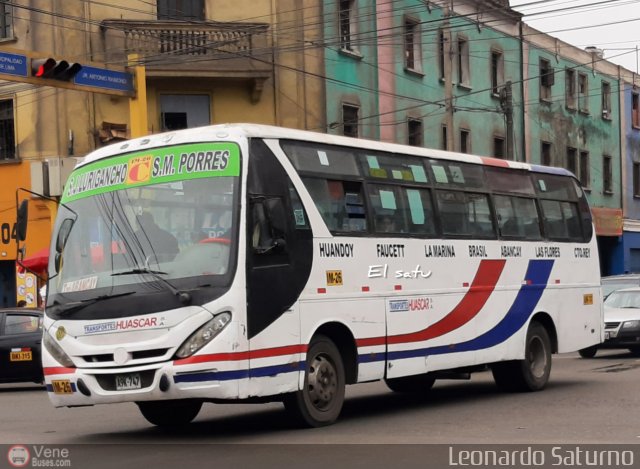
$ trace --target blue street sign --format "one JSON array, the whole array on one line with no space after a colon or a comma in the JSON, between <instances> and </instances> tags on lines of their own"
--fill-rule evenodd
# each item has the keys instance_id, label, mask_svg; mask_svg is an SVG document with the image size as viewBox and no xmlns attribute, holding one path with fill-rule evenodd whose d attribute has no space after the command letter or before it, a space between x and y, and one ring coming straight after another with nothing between
<instances>
[{"instance_id":1,"label":"blue street sign","mask_svg":"<svg viewBox=\"0 0 640 469\"><path fill-rule=\"evenodd\" d=\"M117 91L130 92L134 92L133 79L133 75L130 73L82 65L82 68L74 78L74 83L78 85L109 89Z\"/></svg>"},{"instance_id":2,"label":"blue street sign","mask_svg":"<svg viewBox=\"0 0 640 469\"><path fill-rule=\"evenodd\" d=\"M0 52L0 74L5 74L24 77L27 77L28 70L27 67L27 59L25 55L21 55L4 52Z\"/></svg>"}]
</instances>

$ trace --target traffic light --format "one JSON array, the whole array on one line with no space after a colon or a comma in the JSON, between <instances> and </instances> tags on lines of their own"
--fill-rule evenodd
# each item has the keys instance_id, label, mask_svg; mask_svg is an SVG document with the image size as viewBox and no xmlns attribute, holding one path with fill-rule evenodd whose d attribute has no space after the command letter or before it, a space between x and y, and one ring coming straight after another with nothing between
<instances>
[{"instance_id":1,"label":"traffic light","mask_svg":"<svg viewBox=\"0 0 640 469\"><path fill-rule=\"evenodd\" d=\"M31 71L33 77L57 80L62 81L71 81L76 74L82 69L82 65L78 63L70 63L65 60L57 60L53 58L48 58L44 59L32 59L31 64Z\"/></svg>"}]
</instances>

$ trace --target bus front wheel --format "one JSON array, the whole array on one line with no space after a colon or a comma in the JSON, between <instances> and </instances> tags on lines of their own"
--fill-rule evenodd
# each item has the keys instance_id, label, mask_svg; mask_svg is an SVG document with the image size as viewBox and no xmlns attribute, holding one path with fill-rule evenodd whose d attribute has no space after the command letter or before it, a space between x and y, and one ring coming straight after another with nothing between
<instances>
[{"instance_id":1,"label":"bus front wheel","mask_svg":"<svg viewBox=\"0 0 640 469\"><path fill-rule=\"evenodd\" d=\"M137 402L140 411L145 419L149 422L157 426L172 426L185 425L189 423L196 417L200 410L202 405L202 401L180 400L173 401L149 401Z\"/></svg>"},{"instance_id":2,"label":"bus front wheel","mask_svg":"<svg viewBox=\"0 0 640 469\"><path fill-rule=\"evenodd\" d=\"M544 388L548 382L551 368L551 341L545 328L539 322L531 322L527 334L524 359L497 363L491 366L494 379L498 387L506 391L519 392L538 391Z\"/></svg>"},{"instance_id":3,"label":"bus front wheel","mask_svg":"<svg viewBox=\"0 0 640 469\"><path fill-rule=\"evenodd\" d=\"M334 343L327 337L320 335L313 339L307 352L307 356L303 388L296 392L286 395L283 402L287 411L297 423L312 427L319 427L329 425L336 421L341 411L344 402L345 388L345 372L340 353Z\"/></svg>"}]
</instances>

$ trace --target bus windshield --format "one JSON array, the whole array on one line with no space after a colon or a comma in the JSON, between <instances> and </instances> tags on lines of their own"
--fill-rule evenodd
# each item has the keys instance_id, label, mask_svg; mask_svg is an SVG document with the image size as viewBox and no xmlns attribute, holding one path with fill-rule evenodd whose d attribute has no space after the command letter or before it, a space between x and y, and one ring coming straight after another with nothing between
<instances>
[{"instance_id":1,"label":"bus windshield","mask_svg":"<svg viewBox=\"0 0 640 469\"><path fill-rule=\"evenodd\" d=\"M204 284L222 286L230 281L230 271L235 263L232 247L237 243L237 197L239 180L236 167L229 176L203 171L196 176L192 174L175 177L179 169L170 177L146 178L147 184L126 184L113 190L97 190L91 186L95 194L82 197L67 196L70 200L61 204L54 233L49 268L48 305L58 305L131 292L142 293L175 283L177 288L185 289L194 288ZM156 169L157 174L171 173L165 169ZM176 160L174 168L180 168ZM126 169L131 172L131 165Z\"/></svg>"}]
</instances>

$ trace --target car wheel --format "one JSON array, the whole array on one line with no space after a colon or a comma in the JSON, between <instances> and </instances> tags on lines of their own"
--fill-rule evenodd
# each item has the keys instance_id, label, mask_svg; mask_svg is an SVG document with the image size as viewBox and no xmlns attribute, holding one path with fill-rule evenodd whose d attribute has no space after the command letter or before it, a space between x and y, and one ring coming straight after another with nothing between
<instances>
[{"instance_id":1,"label":"car wheel","mask_svg":"<svg viewBox=\"0 0 640 469\"><path fill-rule=\"evenodd\" d=\"M311 427L317 427L329 425L336 421L341 411L344 402L345 386L345 372L340 353L334 343L327 337L320 335L312 340L307 353L306 366L303 389L285 396L283 402L287 411L296 423Z\"/></svg>"},{"instance_id":2,"label":"car wheel","mask_svg":"<svg viewBox=\"0 0 640 469\"><path fill-rule=\"evenodd\" d=\"M578 350L579 355L583 358L592 358L596 355L597 351L597 347L596 346L593 346Z\"/></svg>"},{"instance_id":3,"label":"car wheel","mask_svg":"<svg viewBox=\"0 0 640 469\"><path fill-rule=\"evenodd\" d=\"M506 391L515 392L538 391L544 388L548 381L552 364L551 355L551 342L544 326L537 322L531 322L527 334L524 359L497 363L491 366L494 379L498 387Z\"/></svg>"},{"instance_id":4,"label":"car wheel","mask_svg":"<svg viewBox=\"0 0 640 469\"><path fill-rule=\"evenodd\" d=\"M629 347L629 351L630 351L632 355L636 356L640 356L640 347L635 346L633 347Z\"/></svg>"},{"instance_id":5,"label":"car wheel","mask_svg":"<svg viewBox=\"0 0 640 469\"><path fill-rule=\"evenodd\" d=\"M151 423L158 426L172 426L185 425L189 423L196 417L200 410L202 405L202 401L192 400L170 400L168 401L149 401L137 402L140 411L146 420Z\"/></svg>"}]
</instances>

